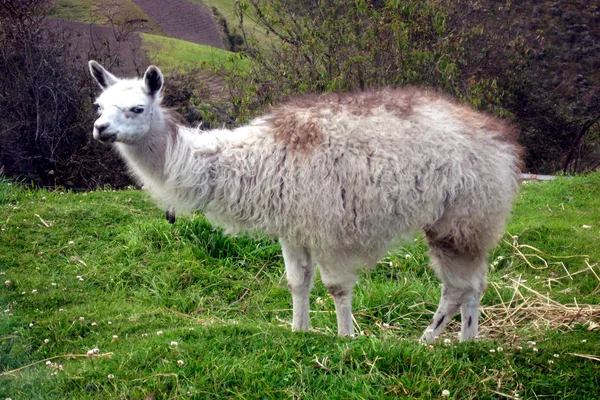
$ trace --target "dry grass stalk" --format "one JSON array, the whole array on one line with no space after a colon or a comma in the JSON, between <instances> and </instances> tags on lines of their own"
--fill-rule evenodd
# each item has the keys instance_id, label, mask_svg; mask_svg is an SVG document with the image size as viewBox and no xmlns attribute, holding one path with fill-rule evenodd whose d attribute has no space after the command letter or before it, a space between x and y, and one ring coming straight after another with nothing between
<instances>
[{"instance_id":1,"label":"dry grass stalk","mask_svg":"<svg viewBox=\"0 0 600 400\"><path fill-rule=\"evenodd\" d=\"M502 278L509 281L511 285L495 282L490 282L490 288L496 292L502 303L482 307L482 330L488 338L507 338L511 337L516 340L518 330L529 329L539 330L548 329L571 330L574 323L587 323L591 326L596 323L592 320L600 318L600 305L580 304L575 297L573 303L564 304L554 300L530 286L526 285L527 280L522 280L522 274L516 278L506 275ZM556 256L550 255L532 246L518 243L518 238L513 235L513 243L504 240L514 251L514 257L520 258L525 264L534 270L540 270L547 269L554 265L559 265L565 270L565 275L546 278L548 287L552 288L552 284L560 284L563 279L574 280L574 276L584 273L590 273L598 280L599 284L592 294L600 290L600 276L594 269L598 267L598 263L590 264L588 255ZM578 259L584 258L586 267L575 272L571 273L563 261L547 261L551 259ZM506 294L502 296L502 291L506 292L507 288L513 292L509 300L505 300ZM543 267L536 267L532 259L542 262ZM532 253L526 252L525 249L534 251Z\"/></svg>"}]
</instances>

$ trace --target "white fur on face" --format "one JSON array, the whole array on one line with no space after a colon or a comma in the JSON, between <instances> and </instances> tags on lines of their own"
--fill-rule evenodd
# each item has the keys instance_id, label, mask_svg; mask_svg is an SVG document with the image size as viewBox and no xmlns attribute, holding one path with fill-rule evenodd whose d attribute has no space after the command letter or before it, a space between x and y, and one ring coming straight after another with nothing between
<instances>
[{"instance_id":1,"label":"white fur on face","mask_svg":"<svg viewBox=\"0 0 600 400\"><path fill-rule=\"evenodd\" d=\"M115 136L111 141L132 144L144 137L151 129L153 111L157 99L147 94L143 80L121 80L103 91L96 101L100 115L94 125L93 137L98 140L102 138L99 131L105 125L103 136Z\"/></svg>"}]
</instances>

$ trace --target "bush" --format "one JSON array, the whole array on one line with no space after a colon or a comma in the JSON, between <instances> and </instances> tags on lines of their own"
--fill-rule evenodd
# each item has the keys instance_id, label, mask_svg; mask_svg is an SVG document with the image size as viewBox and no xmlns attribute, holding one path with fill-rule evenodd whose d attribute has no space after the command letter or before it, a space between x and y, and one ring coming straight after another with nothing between
<instances>
[{"instance_id":1,"label":"bush","mask_svg":"<svg viewBox=\"0 0 600 400\"><path fill-rule=\"evenodd\" d=\"M40 0L29 0L20 2L0 2L0 69L5 77L0 83L0 163L5 174L11 177L44 186L62 186L74 188L92 188L108 184L122 186L131 182L122 173L123 166L109 149L94 142L90 133L93 125L92 100L93 87L90 78L78 61L68 34L49 29L45 23L47 2Z\"/></svg>"}]
</instances>

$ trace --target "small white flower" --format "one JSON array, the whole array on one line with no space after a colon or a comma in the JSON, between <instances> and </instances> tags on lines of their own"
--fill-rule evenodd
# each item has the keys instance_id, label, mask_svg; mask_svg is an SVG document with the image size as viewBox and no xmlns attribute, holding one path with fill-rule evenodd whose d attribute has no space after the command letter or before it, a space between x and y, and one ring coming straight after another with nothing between
<instances>
[{"instance_id":1,"label":"small white flower","mask_svg":"<svg viewBox=\"0 0 600 400\"><path fill-rule=\"evenodd\" d=\"M65 310L63 308L59 308L59 312L63 312Z\"/></svg>"},{"instance_id":2,"label":"small white flower","mask_svg":"<svg viewBox=\"0 0 600 400\"><path fill-rule=\"evenodd\" d=\"M50 339L46 338L45 340L44 338L44 343L46 343L46 344L50 342Z\"/></svg>"},{"instance_id":3,"label":"small white flower","mask_svg":"<svg viewBox=\"0 0 600 400\"><path fill-rule=\"evenodd\" d=\"M91 325L92 326L94 327L98 325L97 324L96 322L92 322Z\"/></svg>"},{"instance_id":4,"label":"small white flower","mask_svg":"<svg viewBox=\"0 0 600 400\"><path fill-rule=\"evenodd\" d=\"M536 344L536 342L534 341L528 341L527 343L531 346L535 346Z\"/></svg>"},{"instance_id":5,"label":"small white flower","mask_svg":"<svg viewBox=\"0 0 600 400\"><path fill-rule=\"evenodd\" d=\"M498 352L502 352L503 350L503 348L502 347L498 347L497 350Z\"/></svg>"},{"instance_id":6,"label":"small white flower","mask_svg":"<svg viewBox=\"0 0 600 400\"><path fill-rule=\"evenodd\" d=\"M79 318L80 321L84 321L85 319L85 317L81 316Z\"/></svg>"},{"instance_id":7,"label":"small white flower","mask_svg":"<svg viewBox=\"0 0 600 400\"><path fill-rule=\"evenodd\" d=\"M180 367L184 365L184 361L182 360L178 360L177 363L178 366Z\"/></svg>"},{"instance_id":8,"label":"small white flower","mask_svg":"<svg viewBox=\"0 0 600 400\"><path fill-rule=\"evenodd\" d=\"M518 350L522 350L522 347L520 346L516 346L515 349Z\"/></svg>"},{"instance_id":9,"label":"small white flower","mask_svg":"<svg viewBox=\"0 0 600 400\"><path fill-rule=\"evenodd\" d=\"M587 343L587 341L588 340L584 339L580 342L583 343Z\"/></svg>"},{"instance_id":10,"label":"small white flower","mask_svg":"<svg viewBox=\"0 0 600 400\"><path fill-rule=\"evenodd\" d=\"M531 349L535 352L538 352L538 349L535 347L534 347Z\"/></svg>"},{"instance_id":11,"label":"small white flower","mask_svg":"<svg viewBox=\"0 0 600 400\"><path fill-rule=\"evenodd\" d=\"M58 365L58 367L56 367L60 370L63 370L64 369L63 365Z\"/></svg>"},{"instance_id":12,"label":"small white flower","mask_svg":"<svg viewBox=\"0 0 600 400\"><path fill-rule=\"evenodd\" d=\"M7 280L4 282L5 286L10 287L12 283L10 280Z\"/></svg>"},{"instance_id":13,"label":"small white flower","mask_svg":"<svg viewBox=\"0 0 600 400\"><path fill-rule=\"evenodd\" d=\"M489 351L490 353L494 353L497 351L494 349L490 349Z\"/></svg>"},{"instance_id":14,"label":"small white flower","mask_svg":"<svg viewBox=\"0 0 600 400\"><path fill-rule=\"evenodd\" d=\"M157 335L160 336L164 335L163 334L163 332L164 331L161 330L157 331Z\"/></svg>"},{"instance_id":15,"label":"small white flower","mask_svg":"<svg viewBox=\"0 0 600 400\"><path fill-rule=\"evenodd\" d=\"M447 338L445 339L444 340L444 344L446 345L450 345L451 343L451 339Z\"/></svg>"},{"instance_id":16,"label":"small white flower","mask_svg":"<svg viewBox=\"0 0 600 400\"><path fill-rule=\"evenodd\" d=\"M52 363L50 360L46 361L45 365L46 364L48 366L52 365Z\"/></svg>"},{"instance_id":17,"label":"small white flower","mask_svg":"<svg viewBox=\"0 0 600 400\"><path fill-rule=\"evenodd\" d=\"M114 377L114 374L108 374L108 379L114 379L115 375Z\"/></svg>"},{"instance_id":18,"label":"small white flower","mask_svg":"<svg viewBox=\"0 0 600 400\"><path fill-rule=\"evenodd\" d=\"M553 354L554 359L555 358L559 358L559 354Z\"/></svg>"},{"instance_id":19,"label":"small white flower","mask_svg":"<svg viewBox=\"0 0 600 400\"><path fill-rule=\"evenodd\" d=\"M37 294L38 293L37 289L33 289L32 292L32 294Z\"/></svg>"},{"instance_id":20,"label":"small white flower","mask_svg":"<svg viewBox=\"0 0 600 400\"><path fill-rule=\"evenodd\" d=\"M33 328L34 326L33 322L32 324L31 322L29 325L29 328Z\"/></svg>"},{"instance_id":21,"label":"small white flower","mask_svg":"<svg viewBox=\"0 0 600 400\"><path fill-rule=\"evenodd\" d=\"M554 364L554 361L552 360L548 360L548 364Z\"/></svg>"},{"instance_id":22,"label":"small white flower","mask_svg":"<svg viewBox=\"0 0 600 400\"><path fill-rule=\"evenodd\" d=\"M111 325L113 323L110 321L108 321L108 324Z\"/></svg>"},{"instance_id":23,"label":"small white flower","mask_svg":"<svg viewBox=\"0 0 600 400\"><path fill-rule=\"evenodd\" d=\"M69 241L68 242L69 245L73 245L74 243L75 242L71 240Z\"/></svg>"},{"instance_id":24,"label":"small white flower","mask_svg":"<svg viewBox=\"0 0 600 400\"><path fill-rule=\"evenodd\" d=\"M389 329L390 325L387 323L382 323L382 328L385 329Z\"/></svg>"},{"instance_id":25,"label":"small white flower","mask_svg":"<svg viewBox=\"0 0 600 400\"><path fill-rule=\"evenodd\" d=\"M53 376L57 376L57 372L55 372L57 371L53 372L49 375Z\"/></svg>"},{"instance_id":26,"label":"small white flower","mask_svg":"<svg viewBox=\"0 0 600 400\"><path fill-rule=\"evenodd\" d=\"M53 282L50 284L53 286L57 286L57 283Z\"/></svg>"},{"instance_id":27,"label":"small white flower","mask_svg":"<svg viewBox=\"0 0 600 400\"><path fill-rule=\"evenodd\" d=\"M95 347L97 348L93 348L92 350L93 354L99 354L100 352L99 348Z\"/></svg>"},{"instance_id":28,"label":"small white flower","mask_svg":"<svg viewBox=\"0 0 600 400\"><path fill-rule=\"evenodd\" d=\"M171 340L170 345L176 347L178 346L178 342L176 341L172 341Z\"/></svg>"},{"instance_id":29,"label":"small white flower","mask_svg":"<svg viewBox=\"0 0 600 400\"><path fill-rule=\"evenodd\" d=\"M407 260L411 258L411 255L410 254L406 254L405 256L405 260L406 258Z\"/></svg>"},{"instance_id":30,"label":"small white flower","mask_svg":"<svg viewBox=\"0 0 600 400\"><path fill-rule=\"evenodd\" d=\"M94 355L94 351L92 350L88 350L86 354L88 355L86 356L92 356Z\"/></svg>"},{"instance_id":31,"label":"small white flower","mask_svg":"<svg viewBox=\"0 0 600 400\"><path fill-rule=\"evenodd\" d=\"M443 390L442 392L442 396L444 397L448 397L450 396L450 392L447 390Z\"/></svg>"},{"instance_id":32,"label":"small white flower","mask_svg":"<svg viewBox=\"0 0 600 400\"><path fill-rule=\"evenodd\" d=\"M113 341L117 341L119 340L118 335L113 335L112 338Z\"/></svg>"}]
</instances>

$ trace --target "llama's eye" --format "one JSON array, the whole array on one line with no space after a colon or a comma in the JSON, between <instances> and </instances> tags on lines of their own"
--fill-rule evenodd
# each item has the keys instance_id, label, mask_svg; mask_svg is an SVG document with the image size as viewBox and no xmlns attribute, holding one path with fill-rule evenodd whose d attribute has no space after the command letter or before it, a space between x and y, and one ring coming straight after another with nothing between
<instances>
[{"instance_id":1,"label":"llama's eye","mask_svg":"<svg viewBox=\"0 0 600 400\"><path fill-rule=\"evenodd\" d=\"M144 110L144 107L138 106L130 108L130 111L137 114L141 114Z\"/></svg>"},{"instance_id":2,"label":"llama's eye","mask_svg":"<svg viewBox=\"0 0 600 400\"><path fill-rule=\"evenodd\" d=\"M101 106L100 105L96 105L96 112L99 114L101 114L103 110Z\"/></svg>"}]
</instances>

